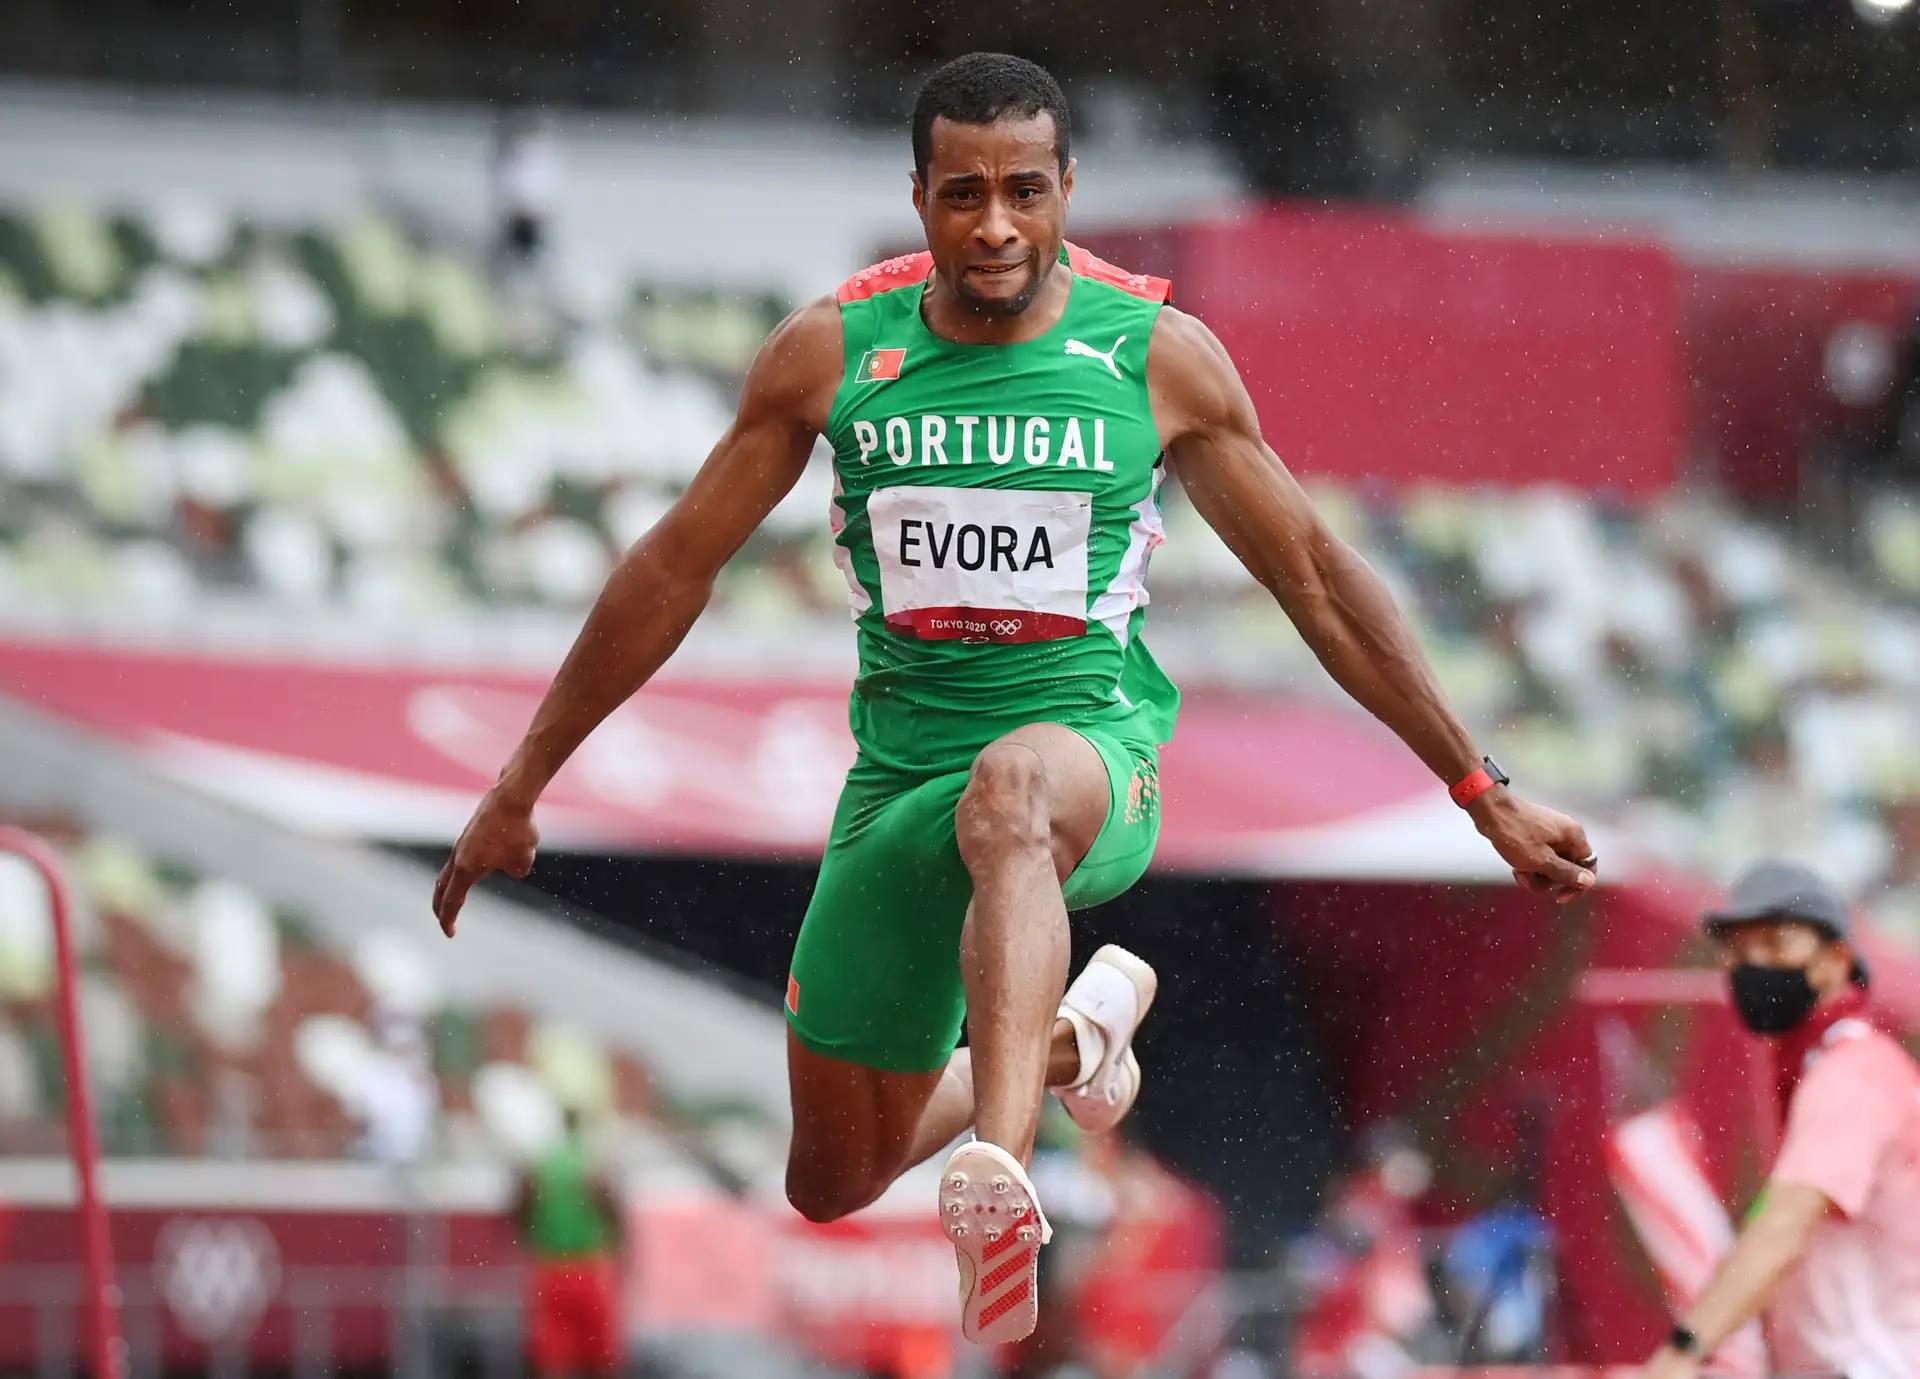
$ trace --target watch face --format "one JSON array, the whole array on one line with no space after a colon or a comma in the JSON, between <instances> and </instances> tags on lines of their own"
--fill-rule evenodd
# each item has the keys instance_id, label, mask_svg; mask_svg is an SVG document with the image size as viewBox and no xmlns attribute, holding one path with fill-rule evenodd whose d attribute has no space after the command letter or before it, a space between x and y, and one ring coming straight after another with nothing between
<instances>
[{"instance_id":1,"label":"watch face","mask_svg":"<svg viewBox=\"0 0 1920 1379\"><path fill-rule=\"evenodd\" d=\"M1510 784L1510 779L1490 756L1483 758L1483 764L1493 781L1502 785Z\"/></svg>"}]
</instances>

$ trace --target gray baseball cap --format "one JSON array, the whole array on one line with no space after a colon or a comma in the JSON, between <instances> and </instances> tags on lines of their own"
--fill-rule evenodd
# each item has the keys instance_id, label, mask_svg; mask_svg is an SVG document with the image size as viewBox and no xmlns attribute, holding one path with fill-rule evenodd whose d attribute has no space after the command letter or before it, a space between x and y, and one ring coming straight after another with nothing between
<instances>
[{"instance_id":1,"label":"gray baseball cap","mask_svg":"<svg viewBox=\"0 0 1920 1379\"><path fill-rule=\"evenodd\" d=\"M1751 864L1736 877L1723 906L1704 915L1701 922L1709 934L1718 938L1727 927L1762 920L1797 920L1811 925L1830 938L1851 942L1854 938L1848 904L1838 889L1809 867L1788 861L1766 860ZM1865 986L1867 977L1866 967L1856 954L1854 980Z\"/></svg>"}]
</instances>

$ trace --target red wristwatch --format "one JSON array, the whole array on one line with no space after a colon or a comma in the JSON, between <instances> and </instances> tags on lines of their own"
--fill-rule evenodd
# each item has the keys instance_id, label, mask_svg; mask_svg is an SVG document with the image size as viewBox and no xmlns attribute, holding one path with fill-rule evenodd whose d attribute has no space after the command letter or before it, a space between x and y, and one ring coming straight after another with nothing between
<instances>
[{"instance_id":1,"label":"red wristwatch","mask_svg":"<svg viewBox=\"0 0 1920 1379\"><path fill-rule=\"evenodd\" d=\"M1483 757L1483 764L1451 787L1449 793L1456 804L1464 808L1495 785L1507 785L1510 779L1490 757Z\"/></svg>"}]
</instances>

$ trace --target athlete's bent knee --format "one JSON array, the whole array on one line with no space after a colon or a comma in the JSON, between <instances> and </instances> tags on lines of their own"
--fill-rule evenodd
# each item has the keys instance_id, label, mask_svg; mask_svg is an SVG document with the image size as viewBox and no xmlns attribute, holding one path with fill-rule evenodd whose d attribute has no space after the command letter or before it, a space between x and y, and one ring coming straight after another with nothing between
<instances>
[{"instance_id":1,"label":"athlete's bent knee","mask_svg":"<svg viewBox=\"0 0 1920 1379\"><path fill-rule=\"evenodd\" d=\"M956 813L956 828L963 858L970 860L987 851L1047 847L1050 839L1049 809L1044 765L1039 755L1027 745L998 741L983 749L976 759Z\"/></svg>"},{"instance_id":2,"label":"athlete's bent knee","mask_svg":"<svg viewBox=\"0 0 1920 1379\"><path fill-rule=\"evenodd\" d=\"M870 1204L876 1194L865 1183L850 1183L843 1180L814 1178L798 1174L790 1168L787 1176L786 1195L793 1208L804 1218L816 1224L826 1224L843 1218Z\"/></svg>"}]
</instances>

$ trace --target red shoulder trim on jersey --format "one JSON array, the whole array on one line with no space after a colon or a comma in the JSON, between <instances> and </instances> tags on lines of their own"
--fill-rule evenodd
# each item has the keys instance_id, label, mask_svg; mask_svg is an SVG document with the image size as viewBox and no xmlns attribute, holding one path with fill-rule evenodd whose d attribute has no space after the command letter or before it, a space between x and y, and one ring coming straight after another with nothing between
<instances>
[{"instance_id":1,"label":"red shoulder trim on jersey","mask_svg":"<svg viewBox=\"0 0 1920 1379\"><path fill-rule=\"evenodd\" d=\"M923 251L894 258L862 269L840 285L836 294L838 303L844 304L873 297L889 291L918 284L930 276L933 267L930 252Z\"/></svg>"},{"instance_id":2,"label":"red shoulder trim on jersey","mask_svg":"<svg viewBox=\"0 0 1920 1379\"><path fill-rule=\"evenodd\" d=\"M839 286L835 297L842 304L865 299L925 281L932 273L932 254L922 251L887 260L861 270ZM1142 299L1162 303L1171 303L1173 285L1167 279L1128 272L1069 242L1066 247L1069 268L1077 275L1103 282Z\"/></svg>"},{"instance_id":3,"label":"red shoulder trim on jersey","mask_svg":"<svg viewBox=\"0 0 1920 1379\"><path fill-rule=\"evenodd\" d=\"M1170 280L1129 272L1099 258L1081 247L1068 243L1066 247L1069 266L1075 274L1106 283L1139 298L1169 305L1172 300L1172 285Z\"/></svg>"}]
</instances>

